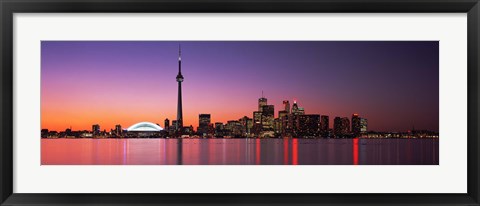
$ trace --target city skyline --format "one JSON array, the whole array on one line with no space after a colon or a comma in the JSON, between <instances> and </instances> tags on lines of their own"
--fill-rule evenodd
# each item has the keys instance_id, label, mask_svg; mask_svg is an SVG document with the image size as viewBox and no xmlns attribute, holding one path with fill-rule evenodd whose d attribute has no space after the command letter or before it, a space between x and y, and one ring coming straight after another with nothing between
<instances>
[{"instance_id":1,"label":"city skyline","mask_svg":"<svg viewBox=\"0 0 480 206\"><path fill-rule=\"evenodd\" d=\"M182 43L182 71L187 77L183 89L183 104L184 126L198 127L198 114L211 114L212 122L225 122L246 116L253 118L251 112L256 110L256 102L248 99L260 91L270 94L269 103L274 105L276 118L284 100L297 101L307 114L330 115L329 129L333 127L333 117L349 117L356 112L369 119L369 130L382 131L405 131L414 127L438 132L438 42L59 42L43 41L42 48L42 128L61 131L71 127L75 130L90 130L93 124L105 125L104 129L114 128L118 124L128 126L138 122L147 121L162 124L165 119L175 120L175 110L177 90L172 78L177 71L176 58L171 59L172 47L178 50L178 45ZM351 57L354 61L346 65L338 58L336 62L323 58L315 52L333 56L330 52ZM400 72L382 71L382 67L399 67ZM380 55L383 59L372 62L374 55ZM364 63L356 66L350 64ZM317 83L324 87L316 87ZM242 70L237 67L248 68Z\"/></svg>"}]
</instances>

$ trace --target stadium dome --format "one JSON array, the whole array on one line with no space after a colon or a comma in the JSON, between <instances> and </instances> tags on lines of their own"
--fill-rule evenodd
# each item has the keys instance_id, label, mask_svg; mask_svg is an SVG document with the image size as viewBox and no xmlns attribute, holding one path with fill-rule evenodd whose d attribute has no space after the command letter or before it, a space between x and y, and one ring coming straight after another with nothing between
<instances>
[{"instance_id":1,"label":"stadium dome","mask_svg":"<svg viewBox=\"0 0 480 206\"><path fill-rule=\"evenodd\" d=\"M127 131L140 132L154 132L164 130L159 125L149 122L140 122L130 126L127 130Z\"/></svg>"}]
</instances>

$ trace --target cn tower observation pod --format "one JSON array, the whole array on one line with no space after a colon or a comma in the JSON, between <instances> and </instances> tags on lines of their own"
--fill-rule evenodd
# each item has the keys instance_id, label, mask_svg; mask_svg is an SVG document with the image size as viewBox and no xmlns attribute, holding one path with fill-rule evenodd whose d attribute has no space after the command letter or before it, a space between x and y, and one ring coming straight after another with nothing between
<instances>
[{"instance_id":1,"label":"cn tower observation pod","mask_svg":"<svg viewBox=\"0 0 480 206\"><path fill-rule=\"evenodd\" d=\"M140 122L133 125L128 128L127 129L128 132L158 132L163 130L163 128L156 124L149 122Z\"/></svg>"}]
</instances>

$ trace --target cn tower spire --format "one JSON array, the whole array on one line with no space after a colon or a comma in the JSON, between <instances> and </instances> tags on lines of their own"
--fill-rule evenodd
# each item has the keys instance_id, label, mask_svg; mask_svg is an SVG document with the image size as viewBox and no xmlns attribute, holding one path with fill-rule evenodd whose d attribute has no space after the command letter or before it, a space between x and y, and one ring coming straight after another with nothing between
<instances>
[{"instance_id":1,"label":"cn tower spire","mask_svg":"<svg viewBox=\"0 0 480 206\"><path fill-rule=\"evenodd\" d=\"M176 127L177 131L181 134L182 133L183 125L183 121L182 102L182 89L181 85L184 79L182 74L181 73L181 45L179 45L179 49L178 66L178 75L176 76L176 80L178 83L178 93L177 112L177 123Z\"/></svg>"},{"instance_id":2,"label":"cn tower spire","mask_svg":"<svg viewBox=\"0 0 480 206\"><path fill-rule=\"evenodd\" d=\"M179 44L179 52L178 56L179 68L179 73L181 76L181 44Z\"/></svg>"}]
</instances>

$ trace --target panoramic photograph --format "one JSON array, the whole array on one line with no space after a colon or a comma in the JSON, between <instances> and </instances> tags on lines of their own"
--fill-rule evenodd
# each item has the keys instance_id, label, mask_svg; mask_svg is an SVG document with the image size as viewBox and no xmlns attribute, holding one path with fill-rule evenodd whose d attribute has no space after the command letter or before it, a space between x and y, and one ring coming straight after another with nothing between
<instances>
[{"instance_id":1,"label":"panoramic photograph","mask_svg":"<svg viewBox=\"0 0 480 206\"><path fill-rule=\"evenodd\" d=\"M39 137L41 141L41 165L439 165L439 41L41 41L41 125Z\"/></svg>"}]
</instances>

